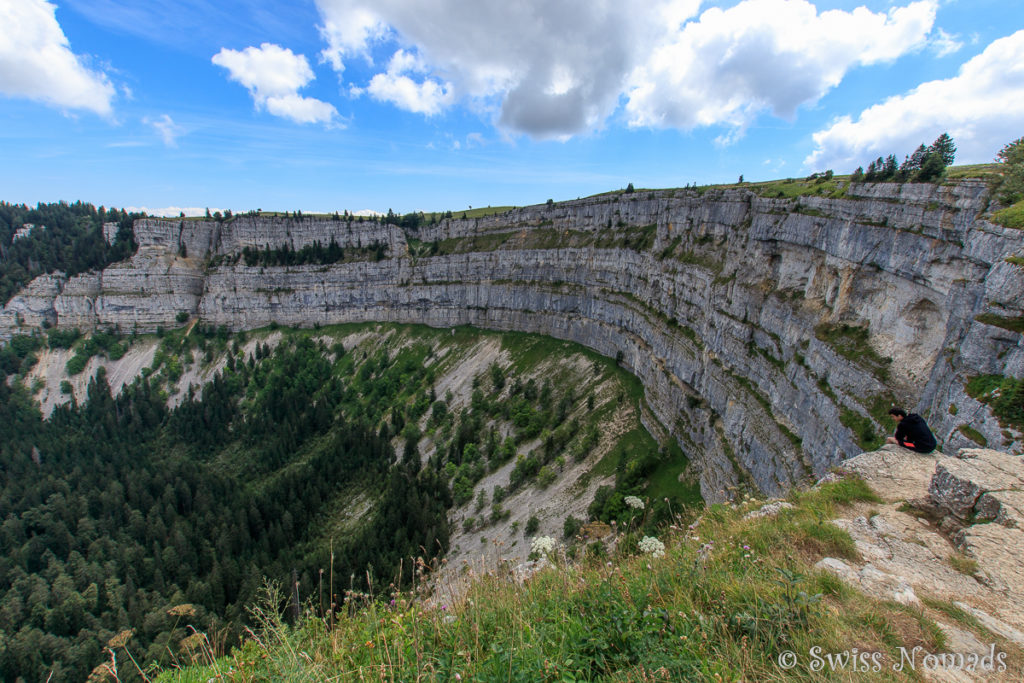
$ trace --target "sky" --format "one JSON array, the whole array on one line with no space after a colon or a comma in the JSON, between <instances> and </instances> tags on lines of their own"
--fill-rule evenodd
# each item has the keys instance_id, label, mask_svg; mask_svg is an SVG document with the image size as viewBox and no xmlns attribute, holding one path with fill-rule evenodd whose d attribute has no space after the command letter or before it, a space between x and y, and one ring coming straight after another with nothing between
<instances>
[{"instance_id":1,"label":"sky","mask_svg":"<svg viewBox=\"0 0 1024 683\"><path fill-rule=\"evenodd\" d=\"M902 157L948 131L958 146L957 163L988 163L1005 143L1024 135L1024 3L1019 0L704 0L25 0L0 1L0 200L29 203L69 200L175 215L212 209L411 212L539 203L574 198L625 187L654 188L803 176L828 169L843 174L889 153Z\"/></svg>"}]
</instances>

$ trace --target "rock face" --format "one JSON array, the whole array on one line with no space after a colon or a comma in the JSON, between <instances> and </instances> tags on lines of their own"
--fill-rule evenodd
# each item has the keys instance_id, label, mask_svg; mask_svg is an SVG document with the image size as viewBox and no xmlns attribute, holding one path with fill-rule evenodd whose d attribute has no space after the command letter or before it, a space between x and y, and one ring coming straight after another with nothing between
<instances>
[{"instance_id":1,"label":"rock face","mask_svg":"<svg viewBox=\"0 0 1024 683\"><path fill-rule=\"evenodd\" d=\"M140 250L130 261L65 281L57 275L38 279L4 308L0 333L8 335L43 318L62 327L115 326L126 332L172 327L180 310L234 330L275 323L304 326L357 321L388 321L529 331L577 341L620 361L642 380L651 416L676 438L698 468L706 500L726 499L734 487L751 486L773 495L863 450L848 425L858 419L882 431L892 427L871 422L872 407L896 401L925 414L946 449L975 445L956 428L968 421L988 442L1019 451L1024 444L1019 433L1005 430L984 405L964 393L965 377L985 373L1024 376L1022 335L975 319L985 313L1010 318L1024 314L1024 269L1005 259L1024 250L1022 234L984 221L988 198L985 184L967 180L956 186L876 184L852 185L839 197L767 198L745 189L665 191L611 195L519 209L481 219L453 219L407 231L370 221L242 216L224 222L141 219L134 227ZM345 248L386 244L385 259L286 267L248 267L238 257L241 249L326 244L333 240Z\"/></svg>"},{"instance_id":2,"label":"rock face","mask_svg":"<svg viewBox=\"0 0 1024 683\"><path fill-rule=\"evenodd\" d=\"M1017 456L1012 456L989 449L960 449L957 458L945 458L939 461L929 487L929 495L933 504L962 523L966 523L974 519L993 520L1008 527L1018 527L1023 508L1021 504L1024 493L1024 460Z\"/></svg>"},{"instance_id":3,"label":"rock face","mask_svg":"<svg viewBox=\"0 0 1024 683\"><path fill-rule=\"evenodd\" d=\"M850 533L860 557L855 562L826 557L817 565L861 590L922 609L923 597L947 602L978 620L987 633L1024 647L1024 562L1019 555L1024 533L1012 518L1020 519L1019 496L1024 490L1024 459L987 449L962 449L956 458L940 454L924 456L898 446L886 446L883 450L863 454L843 463L841 468L857 473L880 495L880 503L860 503L832 522ZM994 517L985 518L980 511L996 493L1002 498L999 507L990 509ZM932 618L947 619L949 614L935 613ZM939 622L944 631L954 626Z\"/></svg>"}]
</instances>

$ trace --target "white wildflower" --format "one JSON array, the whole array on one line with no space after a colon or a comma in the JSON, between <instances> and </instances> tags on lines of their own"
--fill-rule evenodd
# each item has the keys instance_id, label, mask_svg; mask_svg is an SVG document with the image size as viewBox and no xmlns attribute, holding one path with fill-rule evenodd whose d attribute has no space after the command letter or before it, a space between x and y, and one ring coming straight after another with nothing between
<instances>
[{"instance_id":1,"label":"white wildflower","mask_svg":"<svg viewBox=\"0 0 1024 683\"><path fill-rule=\"evenodd\" d=\"M638 544L639 549L643 552L650 555L655 558L659 558L665 556L665 544L655 537L645 536Z\"/></svg>"},{"instance_id":2,"label":"white wildflower","mask_svg":"<svg viewBox=\"0 0 1024 683\"><path fill-rule=\"evenodd\" d=\"M643 510L645 506L643 501L639 497L630 495L624 498L624 503L629 507L636 509Z\"/></svg>"},{"instance_id":3,"label":"white wildflower","mask_svg":"<svg viewBox=\"0 0 1024 683\"><path fill-rule=\"evenodd\" d=\"M551 554L554 550L556 546L556 542L551 536L540 536L534 538L531 545L531 552L536 554L539 556L545 556Z\"/></svg>"}]
</instances>

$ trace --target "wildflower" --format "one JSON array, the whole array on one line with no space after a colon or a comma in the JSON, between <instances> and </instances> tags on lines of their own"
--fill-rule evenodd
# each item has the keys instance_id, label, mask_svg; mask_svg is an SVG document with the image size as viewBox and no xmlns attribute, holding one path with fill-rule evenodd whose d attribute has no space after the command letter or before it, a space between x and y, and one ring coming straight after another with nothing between
<instances>
[{"instance_id":1,"label":"wildflower","mask_svg":"<svg viewBox=\"0 0 1024 683\"><path fill-rule=\"evenodd\" d=\"M128 629L120 632L113 637L108 641L107 646L112 649L125 646L132 637L134 633L134 629Z\"/></svg>"},{"instance_id":2,"label":"wildflower","mask_svg":"<svg viewBox=\"0 0 1024 683\"><path fill-rule=\"evenodd\" d=\"M643 552L651 555L655 558L659 558L665 556L665 544L658 539L654 537L645 536L638 544L639 549Z\"/></svg>"},{"instance_id":3,"label":"wildflower","mask_svg":"<svg viewBox=\"0 0 1024 683\"><path fill-rule=\"evenodd\" d=\"M531 552L541 556L547 555L553 552L556 546L556 542L551 536L540 536L534 538L531 545Z\"/></svg>"},{"instance_id":4,"label":"wildflower","mask_svg":"<svg viewBox=\"0 0 1024 683\"><path fill-rule=\"evenodd\" d=\"M197 650L204 645L205 637L202 633L196 632L182 639L179 644L179 648L186 650Z\"/></svg>"},{"instance_id":5,"label":"wildflower","mask_svg":"<svg viewBox=\"0 0 1024 683\"><path fill-rule=\"evenodd\" d=\"M194 605L186 603L175 606L167 610L167 614L171 616L186 617L194 617L196 613Z\"/></svg>"},{"instance_id":6,"label":"wildflower","mask_svg":"<svg viewBox=\"0 0 1024 683\"><path fill-rule=\"evenodd\" d=\"M636 509L643 510L645 506L643 501L638 497L633 495L624 497L624 503L629 507Z\"/></svg>"}]
</instances>

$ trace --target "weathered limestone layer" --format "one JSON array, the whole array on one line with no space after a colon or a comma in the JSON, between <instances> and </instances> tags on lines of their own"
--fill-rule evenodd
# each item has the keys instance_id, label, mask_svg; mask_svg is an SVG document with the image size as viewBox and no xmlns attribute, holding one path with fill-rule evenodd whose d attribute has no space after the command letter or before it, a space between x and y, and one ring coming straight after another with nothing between
<instances>
[{"instance_id":1,"label":"weathered limestone layer","mask_svg":"<svg viewBox=\"0 0 1024 683\"><path fill-rule=\"evenodd\" d=\"M481 219L447 220L409 232L371 222L243 216L227 222L143 220L134 226L140 250L131 260L98 273L35 282L4 309L9 319L16 312L70 327L116 326L125 332L173 325L180 310L234 330L276 323L301 326L360 321L389 321L533 331L579 342L622 361L642 380L652 415L678 439L699 470L706 499L723 500L732 487L749 485L774 494L863 450L842 420L867 419L872 405L894 400L924 412L947 449L974 445L956 429L968 420L993 444L1020 451L1021 435L1002 428L984 405L964 394L964 378L981 372L1024 376L1022 335L974 319L985 312L1010 317L1024 315L1024 270L1005 259L1024 250L1021 234L983 221L989 198L984 184L968 181L955 186L870 184L850 186L843 197L766 198L742 189L619 194L520 209ZM384 260L284 267L247 267L235 257L241 249L326 244L333 240L345 248L387 243ZM843 324L868 331L863 347L845 347L828 333Z\"/></svg>"}]
</instances>

